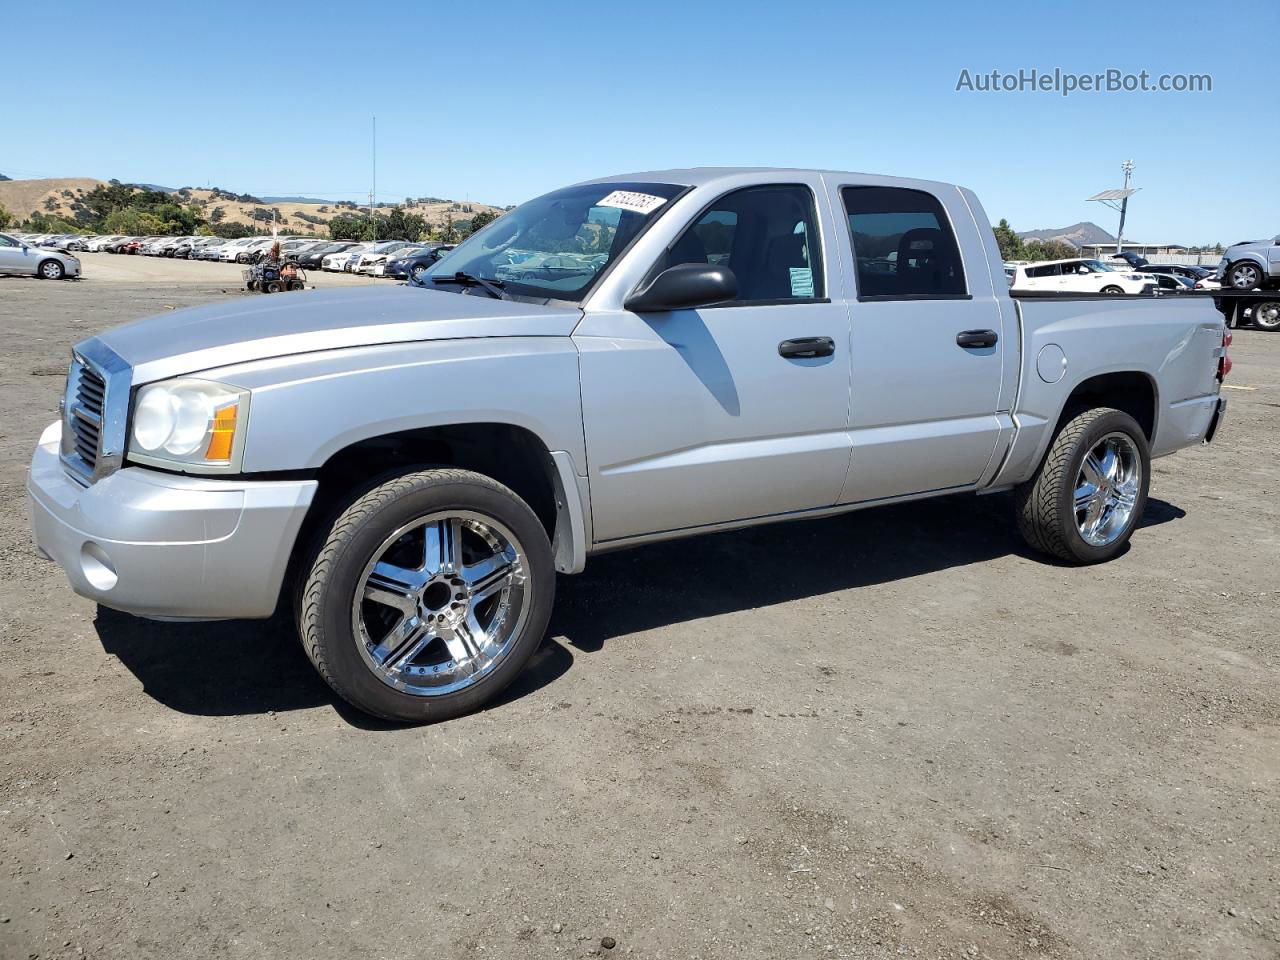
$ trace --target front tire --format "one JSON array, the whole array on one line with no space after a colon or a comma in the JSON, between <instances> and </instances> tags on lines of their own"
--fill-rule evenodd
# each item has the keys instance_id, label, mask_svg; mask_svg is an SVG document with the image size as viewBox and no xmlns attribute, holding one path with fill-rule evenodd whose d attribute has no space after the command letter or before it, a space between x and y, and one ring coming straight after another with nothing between
<instances>
[{"instance_id":1,"label":"front tire","mask_svg":"<svg viewBox=\"0 0 1280 960\"><path fill-rule=\"evenodd\" d=\"M1226 284L1236 290L1252 290L1260 288L1264 279L1261 268L1249 261L1242 261L1229 266L1226 272Z\"/></svg>"},{"instance_id":2,"label":"front tire","mask_svg":"<svg viewBox=\"0 0 1280 960\"><path fill-rule=\"evenodd\" d=\"M1101 294L1112 295L1123 295L1125 291L1121 287L1113 285L1109 285L1101 289Z\"/></svg>"},{"instance_id":3,"label":"front tire","mask_svg":"<svg viewBox=\"0 0 1280 960\"><path fill-rule=\"evenodd\" d=\"M65 269L60 261L50 259L46 260L39 264L37 274L40 278L50 280L62 280L65 274Z\"/></svg>"},{"instance_id":4,"label":"front tire","mask_svg":"<svg viewBox=\"0 0 1280 960\"><path fill-rule=\"evenodd\" d=\"M390 478L352 502L330 526L310 565L298 604L299 633L307 653L321 675L339 696L363 711L390 720L421 724L447 719L475 710L513 682L544 637L554 598L555 576L548 536L534 512L510 489L483 475L459 469L428 469Z\"/></svg>"},{"instance_id":5,"label":"front tire","mask_svg":"<svg viewBox=\"0 0 1280 960\"><path fill-rule=\"evenodd\" d=\"M1059 431L1036 474L1016 489L1015 499L1018 530L1029 545L1046 554L1076 565L1094 564L1112 559L1125 547L1146 505L1150 479L1150 453L1145 433L1131 415L1112 408L1093 408L1074 415Z\"/></svg>"}]
</instances>

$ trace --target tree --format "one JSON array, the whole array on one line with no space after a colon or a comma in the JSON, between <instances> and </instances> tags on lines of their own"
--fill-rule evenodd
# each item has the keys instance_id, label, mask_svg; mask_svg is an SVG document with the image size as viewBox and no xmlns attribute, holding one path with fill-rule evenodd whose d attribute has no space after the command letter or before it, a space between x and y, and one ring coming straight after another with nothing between
<instances>
[{"instance_id":1,"label":"tree","mask_svg":"<svg viewBox=\"0 0 1280 960\"><path fill-rule=\"evenodd\" d=\"M475 233L498 218L498 215L490 211L481 211L473 216L470 223L470 232Z\"/></svg>"},{"instance_id":2,"label":"tree","mask_svg":"<svg viewBox=\"0 0 1280 960\"><path fill-rule=\"evenodd\" d=\"M105 219L103 227L107 233L129 236L152 236L167 233L164 222L154 215L134 208L126 208L114 212Z\"/></svg>"},{"instance_id":3,"label":"tree","mask_svg":"<svg viewBox=\"0 0 1280 960\"><path fill-rule=\"evenodd\" d=\"M0 203L0 230L7 229L10 225L14 223L16 219L12 213Z\"/></svg>"},{"instance_id":4,"label":"tree","mask_svg":"<svg viewBox=\"0 0 1280 960\"><path fill-rule=\"evenodd\" d=\"M213 235L226 239L236 239L254 235L254 231L249 227L243 224L232 222L222 222L213 224L211 228Z\"/></svg>"},{"instance_id":5,"label":"tree","mask_svg":"<svg viewBox=\"0 0 1280 960\"><path fill-rule=\"evenodd\" d=\"M364 237L367 225L367 218L354 216L346 214L339 214L330 219L328 224L331 238L337 240L356 240Z\"/></svg>"},{"instance_id":6,"label":"tree","mask_svg":"<svg viewBox=\"0 0 1280 960\"><path fill-rule=\"evenodd\" d=\"M1002 259L1007 261L1025 259L1023 255L1025 251L1023 242L1009 224L1007 220L1002 218L994 229L994 233L997 241Z\"/></svg>"}]
</instances>

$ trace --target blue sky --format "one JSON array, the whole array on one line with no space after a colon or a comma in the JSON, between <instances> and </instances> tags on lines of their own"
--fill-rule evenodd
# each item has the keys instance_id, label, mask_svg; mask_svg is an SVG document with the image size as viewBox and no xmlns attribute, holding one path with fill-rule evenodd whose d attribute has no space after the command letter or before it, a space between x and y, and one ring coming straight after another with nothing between
<instances>
[{"instance_id":1,"label":"blue sky","mask_svg":"<svg viewBox=\"0 0 1280 960\"><path fill-rule=\"evenodd\" d=\"M731 164L831 167L955 181L976 189L992 218L1006 217L1020 230L1092 219L1114 233L1116 214L1084 198L1121 182L1120 161L1133 158L1137 187L1126 235L1147 242L1223 243L1280 233L1280 197L1273 161L1280 149L1275 72L1217 21L1212 4L1165 2L1130 18L1123 5L804 2L559 3L555 2L307 3L273 22L270 3L97 3L61 0L53 34L44 3L9 3L5 15L7 76L26 77L30 96L6 95L0 111L0 172L12 177L81 176L362 200L370 188L370 117L378 115L378 197L432 195L507 204L589 176L675 166ZM961 71L1056 69L1082 74L1106 71L1211 74L1212 93L965 93L954 90ZM1257 38L1278 36L1280 5L1251 7ZM273 125L263 97L295 103L296 116Z\"/></svg>"}]
</instances>

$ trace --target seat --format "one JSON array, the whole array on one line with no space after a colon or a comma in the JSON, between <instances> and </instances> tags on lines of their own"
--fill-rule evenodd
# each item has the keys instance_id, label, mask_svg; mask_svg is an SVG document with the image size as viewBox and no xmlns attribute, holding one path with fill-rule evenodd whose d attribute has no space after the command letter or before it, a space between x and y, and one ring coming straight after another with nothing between
<instances>
[{"instance_id":1,"label":"seat","mask_svg":"<svg viewBox=\"0 0 1280 960\"><path fill-rule=\"evenodd\" d=\"M905 232L899 240L897 256L896 283L899 293L940 293L949 290L955 271L954 255L939 228L915 228Z\"/></svg>"}]
</instances>

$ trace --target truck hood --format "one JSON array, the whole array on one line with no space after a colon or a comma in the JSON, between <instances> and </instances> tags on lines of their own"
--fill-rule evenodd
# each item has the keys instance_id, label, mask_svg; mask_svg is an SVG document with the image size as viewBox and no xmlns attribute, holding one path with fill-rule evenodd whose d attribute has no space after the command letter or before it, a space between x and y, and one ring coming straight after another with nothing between
<instances>
[{"instance_id":1,"label":"truck hood","mask_svg":"<svg viewBox=\"0 0 1280 960\"><path fill-rule=\"evenodd\" d=\"M346 289L246 295L243 299L184 309L124 324L99 335L98 339L133 367L134 385L230 364L316 351L358 346L443 339L521 336L569 336L582 315L578 308L533 304L403 286L383 287L365 286Z\"/></svg>"}]
</instances>

